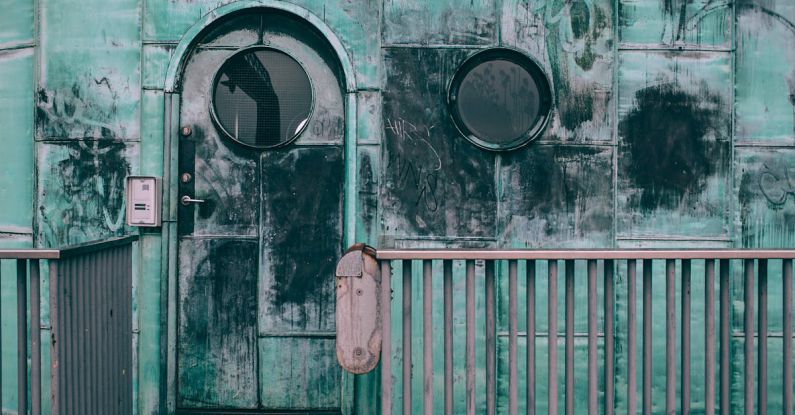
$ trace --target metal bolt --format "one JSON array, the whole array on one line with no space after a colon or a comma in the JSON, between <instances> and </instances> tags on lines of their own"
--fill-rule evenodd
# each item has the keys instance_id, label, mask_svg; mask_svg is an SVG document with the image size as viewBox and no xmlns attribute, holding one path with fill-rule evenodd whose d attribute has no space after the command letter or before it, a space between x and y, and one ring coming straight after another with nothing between
<instances>
[{"instance_id":1,"label":"metal bolt","mask_svg":"<svg viewBox=\"0 0 795 415\"><path fill-rule=\"evenodd\" d=\"M191 135L192 133L192 129L188 126L183 126L181 130L181 134L186 137Z\"/></svg>"},{"instance_id":2,"label":"metal bolt","mask_svg":"<svg viewBox=\"0 0 795 415\"><path fill-rule=\"evenodd\" d=\"M354 355L359 358L363 356L364 352L362 348L360 347L358 347L354 349Z\"/></svg>"},{"instance_id":3,"label":"metal bolt","mask_svg":"<svg viewBox=\"0 0 795 415\"><path fill-rule=\"evenodd\" d=\"M363 291L362 289L358 289L357 288L356 293L358 296L362 296L363 295Z\"/></svg>"}]
</instances>

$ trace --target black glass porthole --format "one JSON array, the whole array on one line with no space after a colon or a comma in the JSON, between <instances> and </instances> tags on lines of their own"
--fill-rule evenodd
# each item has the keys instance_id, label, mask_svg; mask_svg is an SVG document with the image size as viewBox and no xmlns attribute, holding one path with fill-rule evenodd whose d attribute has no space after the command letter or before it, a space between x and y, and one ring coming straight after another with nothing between
<instances>
[{"instance_id":1,"label":"black glass porthole","mask_svg":"<svg viewBox=\"0 0 795 415\"><path fill-rule=\"evenodd\" d=\"M454 76L449 89L448 102L454 123L463 135L477 146L491 150L511 150L526 144L540 135L547 123L551 107L551 93L550 84L542 69L534 60L518 51L500 48L481 51L467 59Z\"/></svg>"},{"instance_id":2,"label":"black glass porthole","mask_svg":"<svg viewBox=\"0 0 795 415\"><path fill-rule=\"evenodd\" d=\"M296 139L307 126L313 107L313 90L309 77L301 64L289 55L281 51L266 47L250 47L235 53L222 64L214 79L211 111L218 126L226 136L243 145L261 149L273 148L285 145Z\"/></svg>"}]
</instances>

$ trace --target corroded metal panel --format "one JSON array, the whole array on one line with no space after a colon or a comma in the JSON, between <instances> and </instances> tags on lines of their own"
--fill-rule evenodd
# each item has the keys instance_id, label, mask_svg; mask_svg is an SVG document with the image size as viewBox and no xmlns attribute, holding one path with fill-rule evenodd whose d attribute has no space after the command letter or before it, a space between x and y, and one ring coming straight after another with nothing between
<instances>
[{"instance_id":1,"label":"corroded metal panel","mask_svg":"<svg viewBox=\"0 0 795 415\"><path fill-rule=\"evenodd\" d=\"M340 369L335 357L335 340L331 337L326 338L302 337L266 337L259 340L260 376L259 392L263 406L267 408L302 409L328 409L339 408L342 402L341 377ZM283 353L288 349L293 353Z\"/></svg>"},{"instance_id":2,"label":"corroded metal panel","mask_svg":"<svg viewBox=\"0 0 795 415\"><path fill-rule=\"evenodd\" d=\"M495 0L475 0L468 2L462 2L455 0L440 0L425 2L406 0L384 1L384 24L383 37L385 45L405 44L440 45L487 45L496 44L498 35L498 20Z\"/></svg>"},{"instance_id":3,"label":"corroded metal panel","mask_svg":"<svg viewBox=\"0 0 795 415\"><path fill-rule=\"evenodd\" d=\"M496 206L495 154L481 150L459 135L452 122L446 105L447 83L455 70L472 51L464 49L385 48L386 82L383 100L384 135L383 160L383 180L380 196L383 208L382 234L403 236L494 237L496 230Z\"/></svg>"},{"instance_id":4,"label":"corroded metal panel","mask_svg":"<svg viewBox=\"0 0 795 415\"><path fill-rule=\"evenodd\" d=\"M0 16L0 50L7 48L30 44L33 42L34 23L34 1L30 0L14 0L10 1L4 1L1 6L4 12Z\"/></svg>"},{"instance_id":5,"label":"corroded metal panel","mask_svg":"<svg viewBox=\"0 0 795 415\"><path fill-rule=\"evenodd\" d=\"M795 178L795 152L790 148L741 148L737 150L736 193L739 200L739 215L740 246L747 248L768 248L787 247L795 245L795 190L793 178Z\"/></svg>"},{"instance_id":6,"label":"corroded metal panel","mask_svg":"<svg viewBox=\"0 0 795 415\"><path fill-rule=\"evenodd\" d=\"M741 2L737 6L736 101L736 138L738 142L757 142L792 145L795 141L795 46L795 3L784 0L775 1Z\"/></svg>"},{"instance_id":7,"label":"corroded metal panel","mask_svg":"<svg viewBox=\"0 0 795 415\"><path fill-rule=\"evenodd\" d=\"M604 142L613 140L613 91L614 43L613 2L609 0L590 0L581 2L508 0L502 2L501 27L501 41L504 45L516 47L540 61L552 82L554 106L551 121L543 137L544 140L567 142L597 141Z\"/></svg>"},{"instance_id":8,"label":"corroded metal panel","mask_svg":"<svg viewBox=\"0 0 795 415\"><path fill-rule=\"evenodd\" d=\"M0 51L0 112L0 139L4 148L0 156L0 233L13 234L30 236L32 232L32 219L31 202L33 195L33 114L30 110L33 105L33 49L21 49L20 50Z\"/></svg>"},{"instance_id":9,"label":"corroded metal panel","mask_svg":"<svg viewBox=\"0 0 795 415\"><path fill-rule=\"evenodd\" d=\"M684 46L715 47L730 48L732 39L733 2L726 0L656 0L652 1L618 0L620 42L623 46L630 47L637 45Z\"/></svg>"},{"instance_id":10,"label":"corroded metal panel","mask_svg":"<svg viewBox=\"0 0 795 415\"><path fill-rule=\"evenodd\" d=\"M124 178L137 170L139 145L135 143L105 140L77 140L59 143L37 143L37 199L36 220L39 225L36 237L37 246L52 247L78 243L127 233L124 221Z\"/></svg>"},{"instance_id":11,"label":"corroded metal panel","mask_svg":"<svg viewBox=\"0 0 795 415\"><path fill-rule=\"evenodd\" d=\"M296 148L283 151L264 152L262 156L262 230L261 237L262 267L259 290L259 328L261 335L283 331L328 331L334 329L334 285L327 282L333 274L336 261L343 249L341 211L343 196L343 161L341 147L326 147Z\"/></svg>"},{"instance_id":12,"label":"corroded metal panel","mask_svg":"<svg viewBox=\"0 0 795 415\"><path fill-rule=\"evenodd\" d=\"M506 155L501 161L500 168L499 213L500 229L499 240L508 246L546 248L561 247L609 247L613 240L613 181L610 174L613 164L613 149L608 147L550 146L535 145Z\"/></svg>"},{"instance_id":13,"label":"corroded metal panel","mask_svg":"<svg viewBox=\"0 0 795 415\"><path fill-rule=\"evenodd\" d=\"M624 238L658 236L682 236L706 238L728 238L730 221L725 213L730 209L731 149L732 90L731 83L731 55L720 52L624 52L619 69L619 101L617 195L617 233Z\"/></svg>"},{"instance_id":14,"label":"corroded metal panel","mask_svg":"<svg viewBox=\"0 0 795 415\"><path fill-rule=\"evenodd\" d=\"M197 239L181 239L179 249L179 334L178 345L179 365L178 406L211 408L217 407L257 408L257 340L256 335L257 313L257 244L255 240L214 239Z\"/></svg>"},{"instance_id":15,"label":"corroded metal panel","mask_svg":"<svg viewBox=\"0 0 795 415\"><path fill-rule=\"evenodd\" d=\"M36 119L36 139L92 138L105 139L138 140L140 128L140 14L141 6L139 0L120 0L92 2L66 0L57 2L40 2L40 54ZM86 10L106 10L106 13L86 13Z\"/></svg>"}]
</instances>

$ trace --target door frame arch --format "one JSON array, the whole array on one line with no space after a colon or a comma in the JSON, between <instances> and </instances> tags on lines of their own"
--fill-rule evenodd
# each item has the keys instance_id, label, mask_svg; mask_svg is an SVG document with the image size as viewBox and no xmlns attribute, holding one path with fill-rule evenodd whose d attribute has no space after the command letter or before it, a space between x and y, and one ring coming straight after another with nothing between
<instances>
[{"instance_id":1,"label":"door frame arch","mask_svg":"<svg viewBox=\"0 0 795 415\"><path fill-rule=\"evenodd\" d=\"M181 81L184 67L196 43L206 31L231 14L247 11L270 10L294 15L319 32L327 41L341 68L345 121L343 140L344 154L343 239L346 247L355 243L356 231L357 142L356 138L358 98L354 66L349 54L339 37L321 18L305 8L279 0L241 0L213 9L199 19L183 34L170 59L164 83L163 164L163 225L161 229L163 244L161 252L161 275L166 277L167 283L163 291L166 298L161 304L161 315L166 314L164 325L167 343L165 368L166 380L165 402L167 413L175 413L177 388L176 376L177 324L177 250L178 146L180 130L180 107ZM343 370L341 403L343 415L352 413L353 403L353 376ZM331 275L328 283L332 283Z\"/></svg>"}]
</instances>

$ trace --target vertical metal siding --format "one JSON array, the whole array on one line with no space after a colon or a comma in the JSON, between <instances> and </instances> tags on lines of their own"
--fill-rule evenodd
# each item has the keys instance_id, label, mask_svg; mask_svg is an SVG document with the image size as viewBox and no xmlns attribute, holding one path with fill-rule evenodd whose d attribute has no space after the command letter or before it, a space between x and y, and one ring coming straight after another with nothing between
<instances>
[{"instance_id":1,"label":"vertical metal siding","mask_svg":"<svg viewBox=\"0 0 795 415\"><path fill-rule=\"evenodd\" d=\"M51 265L52 359L54 369L52 373L53 413L58 415L119 414L131 414L132 408L132 288L131 245L125 245L67 258Z\"/></svg>"}]
</instances>

